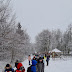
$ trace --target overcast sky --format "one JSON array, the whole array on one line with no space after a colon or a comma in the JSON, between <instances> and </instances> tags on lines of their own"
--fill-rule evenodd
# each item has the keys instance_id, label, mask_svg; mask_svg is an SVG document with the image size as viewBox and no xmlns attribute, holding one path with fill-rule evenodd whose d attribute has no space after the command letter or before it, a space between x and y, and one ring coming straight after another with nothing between
<instances>
[{"instance_id":1,"label":"overcast sky","mask_svg":"<svg viewBox=\"0 0 72 72\"><path fill-rule=\"evenodd\" d=\"M52 30L53 29L57 29L59 28L63 31L65 31L68 25L68 24L72 23L72 0L13 0L13 8L15 11L17 17L17 21L21 22L21 24L23 28L23 29L27 29L27 31L31 38L31 42L34 42L35 40L35 36L39 33L44 29L48 29Z\"/></svg>"}]
</instances>

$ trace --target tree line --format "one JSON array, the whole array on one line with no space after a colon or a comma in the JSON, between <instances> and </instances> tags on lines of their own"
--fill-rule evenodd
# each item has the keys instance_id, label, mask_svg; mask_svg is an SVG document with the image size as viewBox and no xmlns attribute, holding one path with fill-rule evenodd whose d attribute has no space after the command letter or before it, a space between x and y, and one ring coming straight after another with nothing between
<instances>
[{"instance_id":1,"label":"tree line","mask_svg":"<svg viewBox=\"0 0 72 72\"><path fill-rule=\"evenodd\" d=\"M14 62L19 59L20 61L25 60L23 59L27 56L26 55L30 54L33 50L32 46L30 42L30 38L28 34L25 29L23 31L22 28L21 24L16 22L16 18L15 13L12 12L12 8L10 6L10 2L12 1L8 0L4 1L5 0L0 0L0 61L9 61L10 63Z\"/></svg>"},{"instance_id":2,"label":"tree line","mask_svg":"<svg viewBox=\"0 0 72 72\"><path fill-rule=\"evenodd\" d=\"M35 47L38 52L43 52L50 51L55 48L59 49L59 50L63 51L63 54L70 54L70 53L72 50L72 24L69 24L66 30L63 32L59 29L50 31L51 30L45 29L47 30L44 30L37 35L36 38L36 42Z\"/></svg>"},{"instance_id":3,"label":"tree line","mask_svg":"<svg viewBox=\"0 0 72 72\"><path fill-rule=\"evenodd\" d=\"M23 30L21 24L16 22L16 18L15 13L12 12L12 8L10 6L10 0L5 0L7 1L1 0L0 1L0 61L9 61L10 63L15 62L18 58L20 61L24 60L25 57L30 54L36 51L39 52L51 51L52 49L57 48L62 51L63 51L64 54L69 54L70 52L71 50L72 52L72 24L69 25L65 32L63 32L59 29L50 31L50 30L47 29L42 31L43 32L41 32L36 36L36 40L35 44L32 44L30 41L30 37L24 28Z\"/></svg>"}]
</instances>

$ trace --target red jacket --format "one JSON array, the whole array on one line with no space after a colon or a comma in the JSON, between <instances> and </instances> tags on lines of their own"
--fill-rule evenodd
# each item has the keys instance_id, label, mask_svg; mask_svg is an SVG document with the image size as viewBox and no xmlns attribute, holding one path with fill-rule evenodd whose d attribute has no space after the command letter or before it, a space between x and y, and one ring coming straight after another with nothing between
<instances>
[{"instance_id":1,"label":"red jacket","mask_svg":"<svg viewBox=\"0 0 72 72\"><path fill-rule=\"evenodd\" d=\"M23 63L18 63L16 72L25 72L25 69L23 65L21 64Z\"/></svg>"}]
</instances>

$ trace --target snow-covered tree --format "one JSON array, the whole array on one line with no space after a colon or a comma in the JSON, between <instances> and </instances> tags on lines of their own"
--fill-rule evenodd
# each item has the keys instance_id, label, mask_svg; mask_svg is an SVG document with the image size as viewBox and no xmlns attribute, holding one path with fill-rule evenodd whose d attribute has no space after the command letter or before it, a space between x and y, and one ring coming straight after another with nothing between
<instances>
[{"instance_id":1,"label":"snow-covered tree","mask_svg":"<svg viewBox=\"0 0 72 72\"><path fill-rule=\"evenodd\" d=\"M52 31L52 38L51 42L52 46L52 49L56 48L61 49L61 45L62 33L59 28L58 30Z\"/></svg>"},{"instance_id":2,"label":"snow-covered tree","mask_svg":"<svg viewBox=\"0 0 72 72\"><path fill-rule=\"evenodd\" d=\"M69 25L68 26L68 27L66 31L64 32L63 39L63 46L64 48L63 49L65 54L69 54L69 53L72 49L72 44L71 46L72 42L72 24L71 24Z\"/></svg>"},{"instance_id":3,"label":"snow-covered tree","mask_svg":"<svg viewBox=\"0 0 72 72\"><path fill-rule=\"evenodd\" d=\"M15 59L18 59L22 61L25 57L26 54L27 56L30 52L29 53L30 49L29 46L30 48L30 39L28 33L27 34L26 30L22 30L21 28L21 24L19 23L18 22L18 27L16 27L15 16L16 15L12 15L13 13L11 15L11 8L9 7L10 1L8 0L7 1L1 0L0 3L0 60L6 60L10 62L13 62L17 60Z\"/></svg>"},{"instance_id":4,"label":"snow-covered tree","mask_svg":"<svg viewBox=\"0 0 72 72\"><path fill-rule=\"evenodd\" d=\"M12 35L14 29L15 19L15 15L13 15L11 14L11 10L9 6L10 2L9 0L5 1L4 0L0 0L0 60L9 59L10 59L10 56L11 48L8 43L9 43L11 35Z\"/></svg>"},{"instance_id":5,"label":"snow-covered tree","mask_svg":"<svg viewBox=\"0 0 72 72\"><path fill-rule=\"evenodd\" d=\"M49 51L50 47L51 39L51 34L49 30L43 30L42 32L37 35L39 36L36 36L36 47L38 51Z\"/></svg>"},{"instance_id":6,"label":"snow-covered tree","mask_svg":"<svg viewBox=\"0 0 72 72\"><path fill-rule=\"evenodd\" d=\"M9 43L12 48L12 52L11 63L13 59L13 61L16 61L17 59L21 61L25 58L25 54L26 56L29 52L28 53L29 49L30 41L29 36L26 31L21 29L21 25L22 24L18 23L18 29L16 29L16 31L12 37L12 39L10 43Z\"/></svg>"}]
</instances>

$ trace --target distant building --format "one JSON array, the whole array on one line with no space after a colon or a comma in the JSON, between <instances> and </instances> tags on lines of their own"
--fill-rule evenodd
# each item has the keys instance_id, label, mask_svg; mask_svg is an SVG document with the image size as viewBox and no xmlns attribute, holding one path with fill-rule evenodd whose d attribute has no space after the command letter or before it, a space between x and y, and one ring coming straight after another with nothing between
<instances>
[{"instance_id":1,"label":"distant building","mask_svg":"<svg viewBox=\"0 0 72 72\"><path fill-rule=\"evenodd\" d=\"M60 57L60 56L62 53L62 51L61 51L56 48L51 51L52 55L54 54L55 57Z\"/></svg>"}]
</instances>

